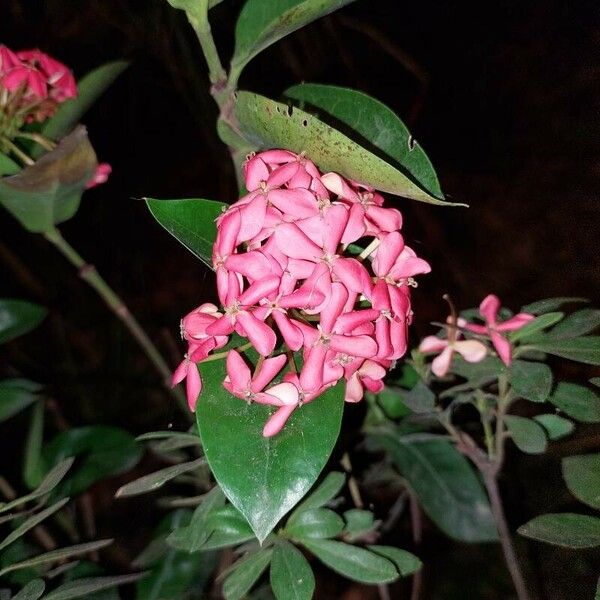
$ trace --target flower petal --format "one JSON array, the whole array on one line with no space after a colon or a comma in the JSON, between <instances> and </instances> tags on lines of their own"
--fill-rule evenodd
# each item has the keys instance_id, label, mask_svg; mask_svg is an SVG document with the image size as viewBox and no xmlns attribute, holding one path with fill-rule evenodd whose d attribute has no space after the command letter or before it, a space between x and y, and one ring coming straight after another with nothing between
<instances>
[{"instance_id":1,"label":"flower petal","mask_svg":"<svg viewBox=\"0 0 600 600\"><path fill-rule=\"evenodd\" d=\"M282 406L269 418L263 429L263 437L271 437L279 433L284 426L288 419L296 408L296 406Z\"/></svg>"},{"instance_id":2,"label":"flower petal","mask_svg":"<svg viewBox=\"0 0 600 600\"><path fill-rule=\"evenodd\" d=\"M487 351L487 347L482 343L475 340L462 340L454 343L454 348L466 361L474 363L479 362L485 358Z\"/></svg>"},{"instance_id":3,"label":"flower petal","mask_svg":"<svg viewBox=\"0 0 600 600\"><path fill-rule=\"evenodd\" d=\"M497 320L497 315L501 305L499 298L495 294L490 294L484 298L480 305L479 309L480 313L485 320L488 325L494 325Z\"/></svg>"},{"instance_id":4,"label":"flower petal","mask_svg":"<svg viewBox=\"0 0 600 600\"><path fill-rule=\"evenodd\" d=\"M287 360L287 356L284 354L281 355L265 359L255 373L250 384L250 389L255 393L262 391L273 379L283 367Z\"/></svg>"},{"instance_id":5,"label":"flower petal","mask_svg":"<svg viewBox=\"0 0 600 600\"><path fill-rule=\"evenodd\" d=\"M432 361L431 368L432 372L438 377L442 377L446 375L449 371L453 356L454 352L452 346L448 346Z\"/></svg>"}]
</instances>

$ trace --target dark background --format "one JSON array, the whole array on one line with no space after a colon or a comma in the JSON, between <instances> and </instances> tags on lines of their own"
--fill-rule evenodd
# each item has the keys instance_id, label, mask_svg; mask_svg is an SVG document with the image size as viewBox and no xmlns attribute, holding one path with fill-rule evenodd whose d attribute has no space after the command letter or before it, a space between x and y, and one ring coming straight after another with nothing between
<instances>
[{"instance_id":1,"label":"dark background","mask_svg":"<svg viewBox=\"0 0 600 600\"><path fill-rule=\"evenodd\" d=\"M597 2L557 0L473 2L363 0L294 34L258 56L243 75L240 86L277 98L287 86L300 81L332 83L358 88L384 101L405 120L434 163L445 193L453 200L470 203L471 209L445 209L390 197L405 216L404 237L434 268L415 293L415 337L430 332L428 322L444 316L443 292L450 292L460 307L476 306L485 294L495 292L512 308L548 296L583 296L600 301L599 228L599 29ZM205 66L183 14L156 0L0 0L0 41L15 49L37 46L72 66L78 77L105 61L125 57L133 64L85 118L99 158L114 166L109 183L86 194L80 211L61 231L122 295L173 364L180 358L177 336L179 317L214 294L211 274L152 221L139 197L169 198L200 197L232 201L236 196L235 178L227 154L215 134L216 108L209 95ZM53 313L39 332L9 347L8 360L20 371L49 385L67 423L106 422L140 432L178 424L177 415L139 351L95 296L42 238L25 232L5 213L0 214L0 295L28 298L49 306ZM500 552L491 546L459 547L427 526L423 556L427 565L424 577L426 598L510 598ZM577 509L560 478L560 455L599 449L598 429L583 426L574 438L553 445L549 454L537 459L511 453L503 486L513 527L544 511ZM560 551L534 542L521 547L528 562L529 576L541 599L592 598L598 567L597 553ZM122 558L113 561L122 567L144 544L157 517L149 501L111 501L117 482L97 489L99 530L120 538ZM226 0L212 12L213 29L224 58L229 55L233 41L232 31L241 1ZM19 426L3 434L2 453L10 462L20 460ZM349 597L369 597L370 591L352 589ZM327 592L323 582L323 597L339 597L342 592ZM581 372L569 369L564 375L578 378Z\"/></svg>"}]
</instances>

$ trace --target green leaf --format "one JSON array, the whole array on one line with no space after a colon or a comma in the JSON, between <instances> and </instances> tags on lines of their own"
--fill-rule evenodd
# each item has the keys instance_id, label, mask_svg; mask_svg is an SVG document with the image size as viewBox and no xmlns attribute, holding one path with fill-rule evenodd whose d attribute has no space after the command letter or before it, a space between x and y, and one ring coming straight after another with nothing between
<instances>
[{"instance_id":1,"label":"green leaf","mask_svg":"<svg viewBox=\"0 0 600 600\"><path fill-rule=\"evenodd\" d=\"M61 140L57 147L40 158L35 164L26 167L13 176L0 178L0 204L18 220L24 228L32 232L41 233L51 231L55 225L70 219L77 212L82 194L88 181L92 178L97 166L97 159L93 148L88 139L87 132L83 126L79 126L69 135Z\"/></svg>"},{"instance_id":2,"label":"green leaf","mask_svg":"<svg viewBox=\"0 0 600 600\"><path fill-rule=\"evenodd\" d=\"M276 600L309 600L313 597L315 586L315 578L309 563L301 552L286 540L279 540L274 549L271 562L270 575L270 583Z\"/></svg>"},{"instance_id":3,"label":"green leaf","mask_svg":"<svg viewBox=\"0 0 600 600\"><path fill-rule=\"evenodd\" d=\"M549 401L569 416L581 422L585 422L589 423L600 422L600 397L592 390L586 387L575 384L564 382L560 382L553 394L549 397Z\"/></svg>"},{"instance_id":4,"label":"green leaf","mask_svg":"<svg viewBox=\"0 0 600 600\"><path fill-rule=\"evenodd\" d=\"M5 512L32 500L39 498L46 495L55 488L64 477L74 462L74 458L67 458L50 470L41 482L38 488L29 494L15 499L7 503L0 503L0 512Z\"/></svg>"},{"instance_id":5,"label":"green leaf","mask_svg":"<svg viewBox=\"0 0 600 600\"><path fill-rule=\"evenodd\" d=\"M10 157L0 152L0 177L8 175L13 175L19 172L21 168L17 163L13 161Z\"/></svg>"},{"instance_id":6,"label":"green leaf","mask_svg":"<svg viewBox=\"0 0 600 600\"><path fill-rule=\"evenodd\" d=\"M600 310L597 309L585 308L568 315L565 319L550 331L548 335L554 338L566 339L578 337L584 335L593 331L600 326Z\"/></svg>"},{"instance_id":7,"label":"green leaf","mask_svg":"<svg viewBox=\"0 0 600 600\"><path fill-rule=\"evenodd\" d=\"M381 102L359 91L330 85L312 84L300 84L286 90L286 96L301 103L299 107L308 112L314 112L318 118L341 130L350 137L388 162L402 170L422 188L437 198L444 199L436 173L429 159L421 147L412 137L406 126L394 112Z\"/></svg>"},{"instance_id":8,"label":"green leaf","mask_svg":"<svg viewBox=\"0 0 600 600\"><path fill-rule=\"evenodd\" d=\"M345 541L351 542L363 535L373 530L376 526L373 513L371 511L354 508L346 511L343 514L346 524L344 528L343 537Z\"/></svg>"},{"instance_id":9,"label":"green leaf","mask_svg":"<svg viewBox=\"0 0 600 600\"><path fill-rule=\"evenodd\" d=\"M69 557L88 553L106 547L114 541L111 539L107 539L70 546L47 552L10 565L0 571L0 576L3 576L12 571L41 565L63 560Z\"/></svg>"},{"instance_id":10,"label":"green leaf","mask_svg":"<svg viewBox=\"0 0 600 600\"><path fill-rule=\"evenodd\" d=\"M44 403L40 399L32 408L30 424L26 440L23 461L23 479L26 485L31 489L37 488L44 476L42 450L44 422Z\"/></svg>"},{"instance_id":11,"label":"green leaf","mask_svg":"<svg viewBox=\"0 0 600 600\"><path fill-rule=\"evenodd\" d=\"M290 517L290 521L298 514L303 511L321 507L325 505L336 497L339 493L345 482L346 476L340 472L333 471L328 473L321 483L307 496L307 498L298 505Z\"/></svg>"},{"instance_id":12,"label":"green leaf","mask_svg":"<svg viewBox=\"0 0 600 600\"><path fill-rule=\"evenodd\" d=\"M411 390L396 390L401 394L401 398L404 404L414 412L418 414L425 414L434 412L436 396L423 381L419 381Z\"/></svg>"},{"instance_id":13,"label":"green leaf","mask_svg":"<svg viewBox=\"0 0 600 600\"><path fill-rule=\"evenodd\" d=\"M287 524L285 530L292 538L330 538L335 537L341 533L344 528L344 522L342 518L332 510L324 508L316 508L305 511L302 511L292 522Z\"/></svg>"},{"instance_id":14,"label":"green leaf","mask_svg":"<svg viewBox=\"0 0 600 600\"><path fill-rule=\"evenodd\" d=\"M152 492L158 489L174 478L184 473L195 470L206 464L205 458L200 458L193 461L177 464L146 475L120 487L116 492L115 497L121 497L132 496Z\"/></svg>"},{"instance_id":15,"label":"green leaf","mask_svg":"<svg viewBox=\"0 0 600 600\"><path fill-rule=\"evenodd\" d=\"M540 350L540 351L586 364L595 365L600 365L600 336L587 336L570 339L556 339L547 333L546 335L537 337L531 345L532 349Z\"/></svg>"},{"instance_id":16,"label":"green leaf","mask_svg":"<svg viewBox=\"0 0 600 600\"><path fill-rule=\"evenodd\" d=\"M0 544L0 550L2 550L36 526L42 521L60 509L68 502L69 498L64 498L51 506L36 514L30 517L26 520L7 536Z\"/></svg>"},{"instance_id":17,"label":"green leaf","mask_svg":"<svg viewBox=\"0 0 600 600\"><path fill-rule=\"evenodd\" d=\"M392 419L398 419L408 415L412 412L404 403L402 394L405 390L397 387L386 385L383 390L376 395L377 400L388 417Z\"/></svg>"},{"instance_id":18,"label":"green leaf","mask_svg":"<svg viewBox=\"0 0 600 600\"><path fill-rule=\"evenodd\" d=\"M43 321L47 314L47 310L39 305L22 300L12 299L0 299L0 344L5 343L29 332L36 328Z\"/></svg>"},{"instance_id":19,"label":"green leaf","mask_svg":"<svg viewBox=\"0 0 600 600\"><path fill-rule=\"evenodd\" d=\"M547 447L547 441L544 428L534 420L518 416L508 415L504 417L506 425L516 446L523 452L530 454L539 454L544 452Z\"/></svg>"},{"instance_id":20,"label":"green leaf","mask_svg":"<svg viewBox=\"0 0 600 600\"><path fill-rule=\"evenodd\" d=\"M0 382L0 422L5 421L25 409L39 398L37 394L42 388L40 384L24 379L5 379Z\"/></svg>"},{"instance_id":21,"label":"green leaf","mask_svg":"<svg viewBox=\"0 0 600 600\"><path fill-rule=\"evenodd\" d=\"M322 562L337 573L354 581L371 584L387 583L397 579L398 575L395 565L390 560L363 548L336 541L316 539L311 540L303 539L302 544Z\"/></svg>"},{"instance_id":22,"label":"green leaf","mask_svg":"<svg viewBox=\"0 0 600 600\"><path fill-rule=\"evenodd\" d=\"M566 457L562 459L562 468L563 476L568 487L572 494L581 501L594 508L600 510L600 453L595 454Z\"/></svg>"},{"instance_id":23,"label":"green leaf","mask_svg":"<svg viewBox=\"0 0 600 600\"><path fill-rule=\"evenodd\" d=\"M59 587L45 596L43 600L68 600L85 597L92 593L126 584L135 582L145 574L132 574L130 575L98 577L93 577L78 579L64 584Z\"/></svg>"},{"instance_id":24,"label":"green leaf","mask_svg":"<svg viewBox=\"0 0 600 600\"><path fill-rule=\"evenodd\" d=\"M543 330L559 322L564 317L564 313L560 312L550 312L537 317L516 331L509 333L509 339L513 342L520 340L527 339L533 336Z\"/></svg>"},{"instance_id":25,"label":"green leaf","mask_svg":"<svg viewBox=\"0 0 600 600\"><path fill-rule=\"evenodd\" d=\"M128 471L138 463L142 455L143 451L135 441L134 437L126 431L116 427L98 425L75 428L59 433L44 447L43 454L49 469L69 456L80 457L76 468L68 479L62 483L58 489L62 495L75 495L81 493L97 481Z\"/></svg>"},{"instance_id":26,"label":"green leaf","mask_svg":"<svg viewBox=\"0 0 600 600\"><path fill-rule=\"evenodd\" d=\"M506 368L502 361L495 357L489 356L477 363L470 363L461 358L454 359L451 366L451 372L468 380L474 387L478 387L484 383L497 379L499 375L506 372Z\"/></svg>"},{"instance_id":27,"label":"green leaf","mask_svg":"<svg viewBox=\"0 0 600 600\"><path fill-rule=\"evenodd\" d=\"M217 201L196 199L164 200L146 199L149 210L157 221L172 235L189 250L212 269L212 248L216 238L216 227L215 220L227 208L226 204Z\"/></svg>"},{"instance_id":28,"label":"green leaf","mask_svg":"<svg viewBox=\"0 0 600 600\"><path fill-rule=\"evenodd\" d=\"M56 114L46 122L41 133L48 138L58 140L73 130L83 116L95 102L127 67L129 63L125 61L114 61L98 67L87 74L78 82L78 97L61 104Z\"/></svg>"},{"instance_id":29,"label":"green leaf","mask_svg":"<svg viewBox=\"0 0 600 600\"><path fill-rule=\"evenodd\" d=\"M31 581L14 596L12 600L38 600L44 592L45 588L45 582L41 579L35 579Z\"/></svg>"},{"instance_id":30,"label":"green leaf","mask_svg":"<svg viewBox=\"0 0 600 600\"><path fill-rule=\"evenodd\" d=\"M225 580L223 586L223 594L226 600L239 600L245 596L269 565L272 556L273 550L269 548L261 550L246 557L234 565L230 574Z\"/></svg>"},{"instance_id":31,"label":"green leaf","mask_svg":"<svg viewBox=\"0 0 600 600\"><path fill-rule=\"evenodd\" d=\"M534 419L544 427L550 440L558 440L571 434L574 430L574 424L569 420L555 414L543 414L541 415L534 416Z\"/></svg>"},{"instance_id":32,"label":"green leaf","mask_svg":"<svg viewBox=\"0 0 600 600\"><path fill-rule=\"evenodd\" d=\"M228 393L222 385L226 374L224 361L214 361L199 364L205 387L196 411L199 429L205 454L215 478L232 504L238 508L250 524L258 539L262 542L280 520L308 491L327 462L339 433L343 408L343 385L338 385L328 390L316 400L301 407L293 413L283 430L273 438L263 438L262 433L264 425L272 411L270 407L257 404L249 405Z\"/></svg>"},{"instance_id":33,"label":"green leaf","mask_svg":"<svg viewBox=\"0 0 600 600\"><path fill-rule=\"evenodd\" d=\"M354 0L276 0L247 0L238 18L235 31L235 48L232 60L232 71L240 73L248 62L267 47L311 22L336 10Z\"/></svg>"},{"instance_id":34,"label":"green leaf","mask_svg":"<svg viewBox=\"0 0 600 600\"><path fill-rule=\"evenodd\" d=\"M435 197L418 185L401 170L355 142L339 131L299 108L293 108L251 92L239 91L234 107L234 113L239 125L240 132L250 143L259 148L286 148L298 153L303 152L324 171L334 171L350 179L373 186L377 190L429 203L452 206L452 204Z\"/></svg>"},{"instance_id":35,"label":"green leaf","mask_svg":"<svg viewBox=\"0 0 600 600\"><path fill-rule=\"evenodd\" d=\"M537 315L557 310L565 304L574 303L585 303L590 301L588 299L579 297L558 297L554 298L550 298L542 300L526 305L521 308L521 312L531 313L532 314Z\"/></svg>"},{"instance_id":36,"label":"green leaf","mask_svg":"<svg viewBox=\"0 0 600 600\"><path fill-rule=\"evenodd\" d=\"M425 512L447 535L461 541L470 542L495 541L498 537L488 500L481 483L468 460L450 442L443 440L435 440L411 441L394 432L372 434L369 439L390 453L391 458L416 494Z\"/></svg>"},{"instance_id":37,"label":"green leaf","mask_svg":"<svg viewBox=\"0 0 600 600\"><path fill-rule=\"evenodd\" d=\"M593 377L588 381L597 387L600 387L600 377Z\"/></svg>"},{"instance_id":38,"label":"green leaf","mask_svg":"<svg viewBox=\"0 0 600 600\"><path fill-rule=\"evenodd\" d=\"M367 547L372 551L387 558L393 562L397 568L401 576L404 577L414 574L422 568L422 563L420 559L413 554L405 550L389 546L372 545Z\"/></svg>"},{"instance_id":39,"label":"green leaf","mask_svg":"<svg viewBox=\"0 0 600 600\"><path fill-rule=\"evenodd\" d=\"M544 402L548 397L552 388L553 378L551 369L546 364L519 360L515 360L509 369L509 378L513 391L518 397L535 402Z\"/></svg>"},{"instance_id":40,"label":"green leaf","mask_svg":"<svg viewBox=\"0 0 600 600\"><path fill-rule=\"evenodd\" d=\"M600 546L600 518L585 515L570 513L551 513L536 517L518 529L518 533L526 537L567 548L588 548Z\"/></svg>"}]
</instances>

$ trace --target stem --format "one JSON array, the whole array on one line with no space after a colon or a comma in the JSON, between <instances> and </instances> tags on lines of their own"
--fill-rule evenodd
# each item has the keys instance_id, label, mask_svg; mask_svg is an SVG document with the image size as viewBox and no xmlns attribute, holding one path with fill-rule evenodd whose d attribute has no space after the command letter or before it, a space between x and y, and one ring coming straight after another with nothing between
<instances>
[{"instance_id":1,"label":"stem","mask_svg":"<svg viewBox=\"0 0 600 600\"><path fill-rule=\"evenodd\" d=\"M189 419L186 400L180 389L171 387L171 370L153 343L135 318L121 299L98 273L93 265L87 263L63 237L57 229L53 228L44 233L46 239L52 243L78 271L81 278L85 280L99 295L113 312L123 323L145 353L161 377L163 384L175 398L183 411Z\"/></svg>"},{"instance_id":2,"label":"stem","mask_svg":"<svg viewBox=\"0 0 600 600\"><path fill-rule=\"evenodd\" d=\"M35 161L32 159L25 153L21 151L19 147L6 137L1 138L2 143L12 151L24 164L29 166L33 165Z\"/></svg>"},{"instance_id":3,"label":"stem","mask_svg":"<svg viewBox=\"0 0 600 600\"><path fill-rule=\"evenodd\" d=\"M203 363L215 361L225 359L230 351L228 350L223 352L211 355L199 362ZM242 352L252 347L252 343L249 342L245 344L238 347L232 348L238 352Z\"/></svg>"},{"instance_id":4,"label":"stem","mask_svg":"<svg viewBox=\"0 0 600 600\"><path fill-rule=\"evenodd\" d=\"M410 512L413 542L416 547L419 547L422 541L422 532L423 528L422 515L416 494L414 492L411 488L407 486ZM422 585L422 569L414 574L412 578L411 600L417 600L420 598Z\"/></svg>"},{"instance_id":5,"label":"stem","mask_svg":"<svg viewBox=\"0 0 600 600\"><path fill-rule=\"evenodd\" d=\"M15 136L17 137L34 141L47 150L50 151L54 150L56 148L57 144L40 134L34 133L20 132Z\"/></svg>"}]
</instances>

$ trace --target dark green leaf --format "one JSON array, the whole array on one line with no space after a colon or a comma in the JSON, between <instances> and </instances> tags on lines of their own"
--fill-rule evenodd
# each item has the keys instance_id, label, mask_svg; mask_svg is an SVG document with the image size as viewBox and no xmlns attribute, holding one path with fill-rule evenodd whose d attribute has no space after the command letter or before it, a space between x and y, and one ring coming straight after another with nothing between
<instances>
[{"instance_id":1,"label":"dark green leaf","mask_svg":"<svg viewBox=\"0 0 600 600\"><path fill-rule=\"evenodd\" d=\"M42 521L60 509L67 503L69 499L65 498L40 512L30 517L26 520L7 536L0 544L0 550L2 550L36 526Z\"/></svg>"},{"instance_id":2,"label":"dark green leaf","mask_svg":"<svg viewBox=\"0 0 600 600\"><path fill-rule=\"evenodd\" d=\"M539 516L520 527L517 531L523 536L555 545L571 548L587 548L600 546L600 518L572 513L552 513Z\"/></svg>"},{"instance_id":3,"label":"dark green leaf","mask_svg":"<svg viewBox=\"0 0 600 600\"><path fill-rule=\"evenodd\" d=\"M86 129L80 125L70 135L62 139L56 148L43 156L33 165L26 167L14 175L0 179L0 203L29 231L40 233L51 231L55 225L71 218L77 211L83 191L94 173L97 165L96 155L88 139Z\"/></svg>"},{"instance_id":4,"label":"dark green leaf","mask_svg":"<svg viewBox=\"0 0 600 600\"><path fill-rule=\"evenodd\" d=\"M311 22L336 10L354 0L276 0L247 0L239 16L235 31L235 48L232 60L232 70L239 73L252 58L269 46L277 41Z\"/></svg>"},{"instance_id":5,"label":"dark green leaf","mask_svg":"<svg viewBox=\"0 0 600 600\"><path fill-rule=\"evenodd\" d=\"M35 579L30 582L14 596L12 600L38 600L44 592L45 586L45 582L41 579Z\"/></svg>"},{"instance_id":6,"label":"dark green leaf","mask_svg":"<svg viewBox=\"0 0 600 600\"><path fill-rule=\"evenodd\" d=\"M559 322L564 317L564 313L560 312L551 312L539 316L514 332L509 333L509 337L512 342L514 342L518 340L527 339L537 334L541 331Z\"/></svg>"},{"instance_id":7,"label":"dark green leaf","mask_svg":"<svg viewBox=\"0 0 600 600\"><path fill-rule=\"evenodd\" d=\"M509 378L513 391L517 397L523 398L535 402L543 402L547 399L552 387L553 380L552 371L546 364L519 360L515 360L512 364L509 370Z\"/></svg>"},{"instance_id":8,"label":"dark green leaf","mask_svg":"<svg viewBox=\"0 0 600 600\"><path fill-rule=\"evenodd\" d=\"M333 126L340 129L350 137L388 162L397 166L413 179L418 185L440 199L444 198L436 173L429 159L421 147L412 137L406 126L394 112L382 103L366 94L355 90L328 85L314 84L299 84L285 91L286 96L301 103L299 107L308 112L315 111L319 118Z\"/></svg>"},{"instance_id":9,"label":"dark green leaf","mask_svg":"<svg viewBox=\"0 0 600 600\"><path fill-rule=\"evenodd\" d=\"M34 382L23 379L5 379L0 382L0 422L4 421L19 413L39 398L37 394L42 388L41 385Z\"/></svg>"},{"instance_id":10,"label":"dark green leaf","mask_svg":"<svg viewBox=\"0 0 600 600\"><path fill-rule=\"evenodd\" d=\"M76 598L83 598L95 592L134 582L141 578L145 574L131 574L131 575L96 577L84 578L69 582L62 585L44 597L44 600L70 600Z\"/></svg>"},{"instance_id":11,"label":"dark green leaf","mask_svg":"<svg viewBox=\"0 0 600 600\"><path fill-rule=\"evenodd\" d=\"M550 298L542 300L526 305L521 308L521 312L531 313L532 314L537 315L557 310L565 304L574 303L582 303L589 302L589 299L578 297L558 297L554 298Z\"/></svg>"},{"instance_id":12,"label":"dark green leaf","mask_svg":"<svg viewBox=\"0 0 600 600\"><path fill-rule=\"evenodd\" d=\"M305 510L322 507L335 498L339 493L345 482L346 476L340 472L333 471L328 473L321 483L308 495L306 499L299 504L289 519L293 519L295 515Z\"/></svg>"},{"instance_id":13,"label":"dark green leaf","mask_svg":"<svg viewBox=\"0 0 600 600\"><path fill-rule=\"evenodd\" d=\"M225 361L214 361L200 364L205 390L198 404L196 413L204 450L214 476L228 498L245 516L259 540L264 540L281 518L306 494L327 462L339 433L343 408L343 384L328 390L316 400L301 407L293 413L282 432L272 438L264 438L261 430L273 410L269 407L257 404L249 405L228 393L221 385L225 376Z\"/></svg>"},{"instance_id":14,"label":"dark green leaf","mask_svg":"<svg viewBox=\"0 0 600 600\"><path fill-rule=\"evenodd\" d=\"M544 428L534 420L512 415L505 416L506 425L516 446L523 452L531 454L539 454L544 452L547 447L547 441Z\"/></svg>"},{"instance_id":15,"label":"dark green leaf","mask_svg":"<svg viewBox=\"0 0 600 600\"><path fill-rule=\"evenodd\" d=\"M193 461L174 465L149 474L124 485L117 490L115 497L123 497L137 495L155 491L164 485L169 481L184 473L198 469L206 463L205 458L200 458Z\"/></svg>"},{"instance_id":16,"label":"dark green leaf","mask_svg":"<svg viewBox=\"0 0 600 600\"><path fill-rule=\"evenodd\" d=\"M125 61L114 61L98 67L87 74L78 82L78 97L62 104L55 115L45 123L42 132L46 137L57 140L70 133L79 122L81 118L114 81L127 67L129 63Z\"/></svg>"},{"instance_id":17,"label":"dark green leaf","mask_svg":"<svg viewBox=\"0 0 600 600\"><path fill-rule=\"evenodd\" d=\"M310 600L313 596L315 585L314 575L308 562L301 552L286 540L279 540L274 549L271 562L270 575L271 588L277 600Z\"/></svg>"},{"instance_id":18,"label":"dark green leaf","mask_svg":"<svg viewBox=\"0 0 600 600\"><path fill-rule=\"evenodd\" d=\"M96 482L108 477L126 472L138 463L142 455L142 450L131 434L119 428L99 425L74 428L60 433L50 442L45 447L43 453L48 469L57 464L69 456L80 457L77 467L69 478L59 486L60 494L77 495Z\"/></svg>"},{"instance_id":19,"label":"dark green leaf","mask_svg":"<svg viewBox=\"0 0 600 600\"><path fill-rule=\"evenodd\" d=\"M600 336L587 336L570 339L556 339L548 334L546 335L537 337L531 345L532 348L547 353L579 362L592 365L600 365Z\"/></svg>"},{"instance_id":20,"label":"dark green leaf","mask_svg":"<svg viewBox=\"0 0 600 600\"><path fill-rule=\"evenodd\" d=\"M390 560L363 548L336 541L318 539L308 540L304 539L301 543L309 550L322 562L336 572L352 580L370 584L387 583L398 579L398 574L395 566Z\"/></svg>"},{"instance_id":21,"label":"dark green leaf","mask_svg":"<svg viewBox=\"0 0 600 600\"><path fill-rule=\"evenodd\" d=\"M20 166L9 157L1 152L0 154L0 177L8 175L14 175L20 171Z\"/></svg>"},{"instance_id":22,"label":"dark green leaf","mask_svg":"<svg viewBox=\"0 0 600 600\"><path fill-rule=\"evenodd\" d=\"M506 372L506 368L502 361L495 357L489 356L477 363L470 363L461 358L457 358L452 362L451 369L452 373L465 378L475 387L498 378L499 375Z\"/></svg>"},{"instance_id":23,"label":"dark green leaf","mask_svg":"<svg viewBox=\"0 0 600 600\"><path fill-rule=\"evenodd\" d=\"M423 381L419 381L411 390L396 390L401 394L401 398L404 404L410 408L414 412L418 414L424 414L434 412L436 396Z\"/></svg>"},{"instance_id":24,"label":"dark green leaf","mask_svg":"<svg viewBox=\"0 0 600 600\"><path fill-rule=\"evenodd\" d=\"M402 394L405 390L401 388L390 386L385 386L383 390L377 394L377 400L389 418L393 419L397 419L411 414L411 410L404 404Z\"/></svg>"},{"instance_id":25,"label":"dark green leaf","mask_svg":"<svg viewBox=\"0 0 600 600\"><path fill-rule=\"evenodd\" d=\"M413 574L421 569L423 563L415 555L405 550L394 547L376 545L367 546L372 551L387 558L393 562L397 568L401 576L405 577Z\"/></svg>"},{"instance_id":26,"label":"dark green leaf","mask_svg":"<svg viewBox=\"0 0 600 600\"><path fill-rule=\"evenodd\" d=\"M567 436L573 432L574 428L574 424L569 420L554 414L542 414L534 417L534 419L544 427L550 440L557 440Z\"/></svg>"},{"instance_id":27,"label":"dark green leaf","mask_svg":"<svg viewBox=\"0 0 600 600\"><path fill-rule=\"evenodd\" d=\"M393 461L414 491L428 516L449 536L462 541L471 542L493 541L497 539L497 533L487 497L481 483L467 459L448 441L440 440L411 441L402 437L395 432L373 435L368 438L379 446L388 451Z\"/></svg>"},{"instance_id":28,"label":"dark green leaf","mask_svg":"<svg viewBox=\"0 0 600 600\"><path fill-rule=\"evenodd\" d=\"M23 461L23 479L26 485L31 489L36 488L41 482L44 476L42 450L44 422L44 404L41 399L32 407L31 418L26 440Z\"/></svg>"},{"instance_id":29,"label":"dark green leaf","mask_svg":"<svg viewBox=\"0 0 600 600\"><path fill-rule=\"evenodd\" d=\"M592 390L586 387L575 384L564 382L560 382L553 394L549 397L549 401L569 416L581 422L585 422L589 423L600 422L600 397Z\"/></svg>"},{"instance_id":30,"label":"dark green leaf","mask_svg":"<svg viewBox=\"0 0 600 600\"><path fill-rule=\"evenodd\" d=\"M344 528L344 520L332 510L324 508L315 508L309 510L303 511L290 523L286 525L286 532L294 538L330 538L335 537L341 533Z\"/></svg>"},{"instance_id":31,"label":"dark green leaf","mask_svg":"<svg viewBox=\"0 0 600 600\"><path fill-rule=\"evenodd\" d=\"M146 199L148 208L156 220L181 243L207 265L212 269L212 247L216 238L216 227L215 220L228 205L217 201L196 199L170 200L164 200Z\"/></svg>"},{"instance_id":32,"label":"dark green leaf","mask_svg":"<svg viewBox=\"0 0 600 600\"><path fill-rule=\"evenodd\" d=\"M453 205L432 195L417 184L401 170L355 142L339 131L333 128L306 112L249 92L238 92L234 110L241 132L248 141L259 148L281 147L298 153L303 152L323 170L336 172L348 178L372 186L378 190L420 201L436 204Z\"/></svg>"},{"instance_id":33,"label":"dark green leaf","mask_svg":"<svg viewBox=\"0 0 600 600\"><path fill-rule=\"evenodd\" d=\"M5 343L20 336L25 334L34 329L43 321L47 314L46 309L36 304L21 300L11 299L0 299L0 344Z\"/></svg>"},{"instance_id":34,"label":"dark green leaf","mask_svg":"<svg viewBox=\"0 0 600 600\"><path fill-rule=\"evenodd\" d=\"M568 315L565 319L550 331L548 335L554 338L558 338L563 339L579 337L595 330L600 326L600 310L597 309L585 308Z\"/></svg>"},{"instance_id":35,"label":"dark green leaf","mask_svg":"<svg viewBox=\"0 0 600 600\"><path fill-rule=\"evenodd\" d=\"M269 548L261 550L246 557L234 565L230 574L225 580L223 586L223 594L226 600L239 600L245 596L269 565L272 556L273 550Z\"/></svg>"},{"instance_id":36,"label":"dark green leaf","mask_svg":"<svg viewBox=\"0 0 600 600\"><path fill-rule=\"evenodd\" d=\"M176 440L188 443L191 445L200 445L200 440L197 434L187 433L175 431L157 431L155 432L149 432L136 437L136 441L168 440Z\"/></svg>"},{"instance_id":37,"label":"dark green leaf","mask_svg":"<svg viewBox=\"0 0 600 600\"><path fill-rule=\"evenodd\" d=\"M346 524L344 530L344 541L353 541L357 538L372 530L377 526L372 512L367 510L355 509L346 510L343 514Z\"/></svg>"},{"instance_id":38,"label":"dark green leaf","mask_svg":"<svg viewBox=\"0 0 600 600\"><path fill-rule=\"evenodd\" d=\"M600 510L600 454L595 454L566 457L562 459L562 470L565 481L571 493L581 501L594 508Z\"/></svg>"}]
</instances>

